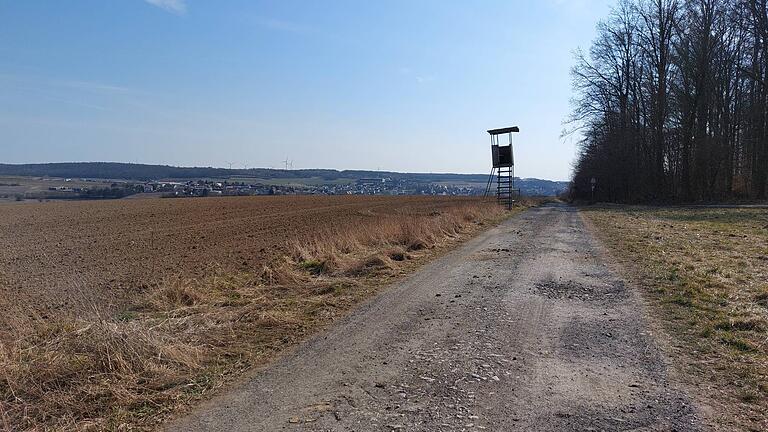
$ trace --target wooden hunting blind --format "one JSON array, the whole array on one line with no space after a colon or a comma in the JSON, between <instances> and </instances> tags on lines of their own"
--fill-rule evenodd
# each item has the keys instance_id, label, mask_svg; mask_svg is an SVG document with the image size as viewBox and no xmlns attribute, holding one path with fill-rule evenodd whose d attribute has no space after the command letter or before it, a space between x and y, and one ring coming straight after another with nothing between
<instances>
[{"instance_id":1,"label":"wooden hunting blind","mask_svg":"<svg viewBox=\"0 0 768 432\"><path fill-rule=\"evenodd\" d=\"M488 181L485 193L486 197L490 192L494 178L496 179L496 194L498 202L510 208L514 203L516 197L520 195L519 189L514 189L514 158L512 142L512 133L518 133L520 129L517 126L505 128L487 130L491 138L492 169ZM508 145L500 145L500 141L499 137L503 135L508 135Z\"/></svg>"}]
</instances>

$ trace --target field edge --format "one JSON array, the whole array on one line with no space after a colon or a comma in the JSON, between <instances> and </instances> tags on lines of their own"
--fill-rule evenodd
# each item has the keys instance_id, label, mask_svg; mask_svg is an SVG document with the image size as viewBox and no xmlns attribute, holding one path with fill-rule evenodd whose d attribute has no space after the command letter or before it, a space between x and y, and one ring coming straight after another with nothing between
<instances>
[{"instance_id":1,"label":"field edge","mask_svg":"<svg viewBox=\"0 0 768 432\"><path fill-rule=\"evenodd\" d=\"M649 322L657 340L669 359L672 379L687 389L696 402L700 412L713 430L730 430L734 427L757 431L765 426L766 420L758 414L766 395L746 399L746 389L740 387L740 381L760 372L751 369L752 360L739 358L739 354L729 353L732 348L709 340L713 321L723 322L720 312L703 307L701 311L691 312L691 302L696 302L696 286L703 284L691 274L674 270L683 267L682 261L668 256L649 246L650 240L657 241L663 237L659 232L645 234L638 240L627 235L627 231L638 230L636 218L629 222L618 217L617 212L632 212L633 206L613 208L580 207L580 214L586 225L609 256L613 258L610 262L637 287ZM687 227L671 224L663 236L670 241L683 243L682 234ZM646 208L650 214L655 210L674 212L692 210L677 208ZM727 372L734 362L752 371ZM718 254L700 245L702 253ZM702 293L702 299L710 295Z\"/></svg>"},{"instance_id":2,"label":"field edge","mask_svg":"<svg viewBox=\"0 0 768 432\"><path fill-rule=\"evenodd\" d=\"M0 363L5 371L0 387L5 392L0 419L7 425L22 421L24 431L39 428L77 430L152 430L169 419L189 411L193 405L235 382L246 373L269 363L288 350L351 312L356 306L426 264L518 212L506 213L494 204L436 214L420 223L391 224L374 232L339 233L331 241L315 240L292 246L292 253L281 261L253 272L213 271L203 279L169 278L130 307L100 321L72 320L53 323L40 322L32 334L0 349ZM68 376L71 382L60 382L62 376Z\"/></svg>"}]
</instances>

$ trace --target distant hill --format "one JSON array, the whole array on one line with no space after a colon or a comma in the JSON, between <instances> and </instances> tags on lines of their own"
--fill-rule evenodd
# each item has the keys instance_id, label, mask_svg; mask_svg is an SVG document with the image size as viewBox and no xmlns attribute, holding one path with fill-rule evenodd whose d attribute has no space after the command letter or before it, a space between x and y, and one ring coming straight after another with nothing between
<instances>
[{"instance_id":1,"label":"distant hill","mask_svg":"<svg viewBox=\"0 0 768 432\"><path fill-rule=\"evenodd\" d=\"M22 176L107 179L121 179L139 181L181 179L226 178L235 177L239 178L248 177L258 179L293 179L308 178L321 179L330 182L346 179L353 180L364 178L381 178L406 179L414 182L429 183L443 183L484 185L488 178L487 174L417 173L405 173L378 171L315 169L284 170L263 168L241 169L231 169L207 167L179 167L163 165L154 165L108 162L75 162L69 163L20 164L0 164L0 175L11 176ZM528 178L518 180L517 184L525 195L555 195L565 190L569 183Z\"/></svg>"}]
</instances>

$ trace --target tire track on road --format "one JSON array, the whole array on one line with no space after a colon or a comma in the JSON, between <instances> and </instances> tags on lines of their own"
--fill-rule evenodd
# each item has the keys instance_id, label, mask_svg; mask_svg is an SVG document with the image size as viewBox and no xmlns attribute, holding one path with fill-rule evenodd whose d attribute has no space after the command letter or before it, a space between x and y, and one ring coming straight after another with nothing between
<instances>
[{"instance_id":1,"label":"tire track on road","mask_svg":"<svg viewBox=\"0 0 768 432\"><path fill-rule=\"evenodd\" d=\"M407 431L581 431L586 430L699 431L699 421L688 397L667 376L663 355L648 332L637 293L607 267L575 209L561 204L531 209L484 233L367 302L324 334L317 336L236 387L199 407L189 416L167 426L169 431Z\"/></svg>"}]
</instances>

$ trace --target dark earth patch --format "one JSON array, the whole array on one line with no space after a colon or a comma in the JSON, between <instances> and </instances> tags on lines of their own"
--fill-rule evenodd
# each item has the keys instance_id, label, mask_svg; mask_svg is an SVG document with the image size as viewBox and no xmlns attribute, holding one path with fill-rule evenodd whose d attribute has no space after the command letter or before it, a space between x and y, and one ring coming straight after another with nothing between
<instances>
[{"instance_id":1,"label":"dark earth patch","mask_svg":"<svg viewBox=\"0 0 768 432\"><path fill-rule=\"evenodd\" d=\"M569 281L562 282L550 280L549 281L541 282L534 284L535 292L549 299L562 299L588 301L616 301L628 298L628 293L622 281L611 281L606 285L587 285Z\"/></svg>"}]
</instances>

